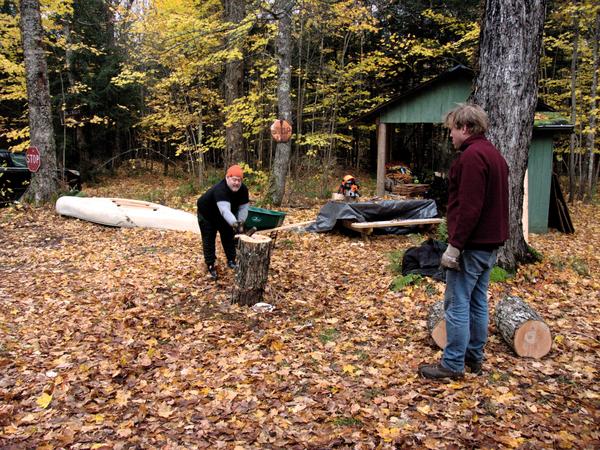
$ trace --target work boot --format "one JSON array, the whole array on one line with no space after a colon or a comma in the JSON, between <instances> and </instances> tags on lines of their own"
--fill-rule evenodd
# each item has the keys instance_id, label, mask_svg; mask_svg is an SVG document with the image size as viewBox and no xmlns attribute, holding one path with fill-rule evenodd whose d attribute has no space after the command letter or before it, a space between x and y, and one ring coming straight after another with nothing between
<instances>
[{"instance_id":1,"label":"work boot","mask_svg":"<svg viewBox=\"0 0 600 450\"><path fill-rule=\"evenodd\" d=\"M464 376L464 372L458 372L448 369L441 365L441 363L434 364L424 364L419 367L418 372L421 377L428 379L440 380L444 380L448 381L449 379L454 380L462 379Z\"/></svg>"},{"instance_id":2,"label":"work boot","mask_svg":"<svg viewBox=\"0 0 600 450\"><path fill-rule=\"evenodd\" d=\"M214 265L210 265L209 267L208 265L208 271L210 276L213 280L217 280L218 279L218 275L216 269Z\"/></svg>"},{"instance_id":3,"label":"work boot","mask_svg":"<svg viewBox=\"0 0 600 450\"><path fill-rule=\"evenodd\" d=\"M471 373L475 374L476 375L480 375L482 372L482 361L480 361L465 359L465 367L469 369Z\"/></svg>"},{"instance_id":4,"label":"work boot","mask_svg":"<svg viewBox=\"0 0 600 450\"><path fill-rule=\"evenodd\" d=\"M238 265L233 261L229 260L227 263L227 265L230 269L235 270L239 269L238 268Z\"/></svg>"}]
</instances>

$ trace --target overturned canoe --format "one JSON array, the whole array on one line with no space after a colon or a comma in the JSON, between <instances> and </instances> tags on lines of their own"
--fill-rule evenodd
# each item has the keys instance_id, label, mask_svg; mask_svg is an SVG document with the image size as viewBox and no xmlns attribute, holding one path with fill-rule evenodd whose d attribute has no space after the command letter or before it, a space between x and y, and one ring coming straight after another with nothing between
<instances>
[{"instance_id":1,"label":"overturned canoe","mask_svg":"<svg viewBox=\"0 0 600 450\"><path fill-rule=\"evenodd\" d=\"M197 217L191 213L144 201L118 198L93 198L63 196L56 201L56 212L61 215L72 217L104 225L119 227L137 227L184 231L189 231L200 234Z\"/></svg>"}]
</instances>

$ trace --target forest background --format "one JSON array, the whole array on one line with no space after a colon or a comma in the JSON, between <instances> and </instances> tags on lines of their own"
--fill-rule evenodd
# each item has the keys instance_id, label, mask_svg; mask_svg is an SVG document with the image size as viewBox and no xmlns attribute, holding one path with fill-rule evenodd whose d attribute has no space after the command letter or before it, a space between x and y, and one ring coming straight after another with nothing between
<instances>
[{"instance_id":1,"label":"forest background","mask_svg":"<svg viewBox=\"0 0 600 450\"><path fill-rule=\"evenodd\" d=\"M244 0L43 0L42 11L58 161L59 166L80 169L85 181L118 167L120 163L141 157L163 161L166 173L171 166L183 169L191 191L216 180L210 168L220 169L233 162L244 161L254 183L265 183L274 159L274 144L268 128L277 116L277 58L276 43L278 12L284 3L292 7L291 64L291 90L294 132L290 162L291 178L302 178L318 196L329 195L331 175L340 170L368 171L374 168L368 139L376 126L349 126L349 121L384 101L456 65L476 66L481 8L479 1L345 1L251 2ZM571 175L570 197L584 198L589 173L597 179L599 166L589 156L597 153L596 118L598 111L594 75L598 65L598 6L594 1L548 1L539 88L540 99L572 121L575 133L556 143L557 168ZM29 141L25 72L19 25L18 1L2 0L0 18L0 148L26 149Z\"/></svg>"}]
</instances>

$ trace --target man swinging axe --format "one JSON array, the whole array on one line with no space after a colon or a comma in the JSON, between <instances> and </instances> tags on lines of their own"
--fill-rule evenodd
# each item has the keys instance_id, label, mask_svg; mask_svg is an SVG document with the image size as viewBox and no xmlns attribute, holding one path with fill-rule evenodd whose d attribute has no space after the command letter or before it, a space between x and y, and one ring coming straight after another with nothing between
<instances>
[{"instance_id":1,"label":"man swinging axe","mask_svg":"<svg viewBox=\"0 0 600 450\"><path fill-rule=\"evenodd\" d=\"M216 280L218 276L215 266L216 257L215 248L216 234L219 233L223 249L227 259L227 266L231 269L237 269L236 261L235 236L244 232L244 223L248 215L249 207L249 195L247 187L242 183L243 177L243 172L240 166L234 165L228 168L225 178L206 191L197 201L197 211L202 240L204 259L211 277Z\"/></svg>"}]
</instances>

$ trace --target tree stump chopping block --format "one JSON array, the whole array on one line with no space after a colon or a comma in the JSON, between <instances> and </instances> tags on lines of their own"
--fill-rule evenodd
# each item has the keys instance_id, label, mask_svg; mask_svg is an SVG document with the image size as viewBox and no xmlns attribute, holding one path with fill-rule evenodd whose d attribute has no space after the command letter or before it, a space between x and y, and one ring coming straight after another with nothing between
<instances>
[{"instance_id":1,"label":"tree stump chopping block","mask_svg":"<svg viewBox=\"0 0 600 450\"><path fill-rule=\"evenodd\" d=\"M432 305L429 311L427 321L427 325L429 333L436 345L437 345L442 349L444 349L447 343L446 327L444 305L444 301L442 300Z\"/></svg>"},{"instance_id":2,"label":"tree stump chopping block","mask_svg":"<svg viewBox=\"0 0 600 450\"><path fill-rule=\"evenodd\" d=\"M267 282L272 246L272 240L270 237L258 234L252 236L242 235L237 235L237 260L238 268L235 277L235 284L232 295L232 302L244 305L251 306L262 301L265 288Z\"/></svg>"},{"instance_id":3,"label":"tree stump chopping block","mask_svg":"<svg viewBox=\"0 0 600 450\"><path fill-rule=\"evenodd\" d=\"M507 296L497 304L495 311L495 324L506 342L510 345L519 356L525 357L540 358L546 355L551 350L552 338L550 329L537 312L530 307L527 303L520 298L515 296Z\"/></svg>"}]
</instances>

